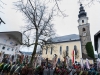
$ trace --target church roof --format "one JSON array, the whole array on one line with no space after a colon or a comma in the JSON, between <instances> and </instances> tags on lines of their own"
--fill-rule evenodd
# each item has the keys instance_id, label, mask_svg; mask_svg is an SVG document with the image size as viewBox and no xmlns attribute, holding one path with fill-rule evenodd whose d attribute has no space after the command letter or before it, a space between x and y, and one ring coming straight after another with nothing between
<instances>
[{"instance_id":1,"label":"church roof","mask_svg":"<svg viewBox=\"0 0 100 75\"><path fill-rule=\"evenodd\" d=\"M69 34L71 35L59 36L61 37L56 37L52 39L47 40L50 41L54 43L56 43L66 42L75 41L79 41L80 39L79 35L75 34Z\"/></svg>"}]
</instances>

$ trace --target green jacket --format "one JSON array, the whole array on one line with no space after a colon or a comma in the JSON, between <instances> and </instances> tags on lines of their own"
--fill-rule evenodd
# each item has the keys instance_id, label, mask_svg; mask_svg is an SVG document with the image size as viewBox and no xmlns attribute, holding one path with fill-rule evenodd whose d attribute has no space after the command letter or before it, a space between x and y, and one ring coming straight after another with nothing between
<instances>
[{"instance_id":1,"label":"green jacket","mask_svg":"<svg viewBox=\"0 0 100 75\"><path fill-rule=\"evenodd\" d=\"M7 67L10 65L8 64L4 64L3 69L3 70L7 70Z\"/></svg>"},{"instance_id":2,"label":"green jacket","mask_svg":"<svg viewBox=\"0 0 100 75\"><path fill-rule=\"evenodd\" d=\"M0 63L0 69L3 69L4 63Z\"/></svg>"}]
</instances>

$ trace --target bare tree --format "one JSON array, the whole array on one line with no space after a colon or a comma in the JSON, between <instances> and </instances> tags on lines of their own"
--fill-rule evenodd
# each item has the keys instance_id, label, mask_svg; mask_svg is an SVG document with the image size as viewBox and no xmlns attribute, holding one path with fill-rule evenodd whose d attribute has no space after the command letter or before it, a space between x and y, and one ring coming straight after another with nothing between
<instances>
[{"instance_id":1,"label":"bare tree","mask_svg":"<svg viewBox=\"0 0 100 75\"><path fill-rule=\"evenodd\" d=\"M2 0L0 0L0 8L2 8L3 9L3 5L7 5ZM0 18L0 24L3 23L5 24L5 22L2 20L2 18ZM4 13L2 11L0 11L1 13ZM2 4L4 4L2 5Z\"/></svg>"},{"instance_id":2,"label":"bare tree","mask_svg":"<svg viewBox=\"0 0 100 75\"><path fill-rule=\"evenodd\" d=\"M59 11L63 17L69 16L67 15L62 11L61 10L58 3L59 2L64 0L54 0L56 8L58 9L58 13Z\"/></svg>"},{"instance_id":3,"label":"bare tree","mask_svg":"<svg viewBox=\"0 0 100 75\"><path fill-rule=\"evenodd\" d=\"M0 1L0 8L4 9L3 8L3 5L7 5L1 0ZM0 10L0 11L2 14L3 12Z\"/></svg>"},{"instance_id":4,"label":"bare tree","mask_svg":"<svg viewBox=\"0 0 100 75\"><path fill-rule=\"evenodd\" d=\"M50 36L54 35L54 31L52 22L54 14L53 16L53 12L54 10L53 8L50 10L49 11L45 3L46 2L40 2L40 0L27 0L27 1L25 4L23 0L20 1L16 2L15 5L18 9L19 10L23 13L25 17L28 24L24 27L24 31L23 32L25 39L25 41L21 44L26 45L29 47L33 45L34 45L34 47L31 60L30 63L31 67L32 66L33 60L35 56L37 50L37 46L40 45L42 48L43 46L48 41L46 40L53 37Z\"/></svg>"},{"instance_id":5,"label":"bare tree","mask_svg":"<svg viewBox=\"0 0 100 75\"><path fill-rule=\"evenodd\" d=\"M86 7L88 6L89 7L95 3L95 2L99 2L100 4L100 0L78 0L78 3L83 4L85 8Z\"/></svg>"},{"instance_id":6,"label":"bare tree","mask_svg":"<svg viewBox=\"0 0 100 75\"><path fill-rule=\"evenodd\" d=\"M64 50L63 53L63 57L67 57L69 53L67 52L69 51Z\"/></svg>"}]
</instances>

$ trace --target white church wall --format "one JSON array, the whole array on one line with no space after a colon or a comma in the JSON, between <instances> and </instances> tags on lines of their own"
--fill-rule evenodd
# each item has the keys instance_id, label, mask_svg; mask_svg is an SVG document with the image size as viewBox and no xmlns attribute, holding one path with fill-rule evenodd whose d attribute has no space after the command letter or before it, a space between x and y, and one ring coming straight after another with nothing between
<instances>
[{"instance_id":1,"label":"white church wall","mask_svg":"<svg viewBox=\"0 0 100 75\"><path fill-rule=\"evenodd\" d=\"M98 37L98 53L100 53L100 37Z\"/></svg>"},{"instance_id":2,"label":"white church wall","mask_svg":"<svg viewBox=\"0 0 100 75\"><path fill-rule=\"evenodd\" d=\"M5 54L8 54L15 55L16 52L19 52L20 45L15 46L17 45L15 44L18 44L16 40L12 38L12 37L5 34L0 34L0 52L3 51L1 52L5 52ZM4 49L2 48L5 47Z\"/></svg>"}]
</instances>

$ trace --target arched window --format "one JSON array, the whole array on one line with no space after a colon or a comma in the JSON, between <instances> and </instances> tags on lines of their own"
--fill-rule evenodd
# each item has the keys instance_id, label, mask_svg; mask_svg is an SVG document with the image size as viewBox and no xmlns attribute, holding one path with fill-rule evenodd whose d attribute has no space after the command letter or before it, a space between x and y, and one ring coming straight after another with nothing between
<instances>
[{"instance_id":1,"label":"arched window","mask_svg":"<svg viewBox=\"0 0 100 75\"><path fill-rule=\"evenodd\" d=\"M60 56L62 53L62 47L60 45Z\"/></svg>"},{"instance_id":2,"label":"arched window","mask_svg":"<svg viewBox=\"0 0 100 75\"><path fill-rule=\"evenodd\" d=\"M82 20L82 23L84 23L84 20Z\"/></svg>"},{"instance_id":3,"label":"arched window","mask_svg":"<svg viewBox=\"0 0 100 75\"><path fill-rule=\"evenodd\" d=\"M85 31L85 28L83 28L83 31Z\"/></svg>"},{"instance_id":4,"label":"arched window","mask_svg":"<svg viewBox=\"0 0 100 75\"><path fill-rule=\"evenodd\" d=\"M69 47L67 45L66 48L66 56L68 56Z\"/></svg>"},{"instance_id":5,"label":"arched window","mask_svg":"<svg viewBox=\"0 0 100 75\"><path fill-rule=\"evenodd\" d=\"M51 46L51 56L52 54L53 46L52 48Z\"/></svg>"},{"instance_id":6,"label":"arched window","mask_svg":"<svg viewBox=\"0 0 100 75\"><path fill-rule=\"evenodd\" d=\"M77 55L77 47L78 46L74 45L75 55Z\"/></svg>"},{"instance_id":7,"label":"arched window","mask_svg":"<svg viewBox=\"0 0 100 75\"><path fill-rule=\"evenodd\" d=\"M46 49L46 55L48 51L48 50L47 46Z\"/></svg>"}]
</instances>

